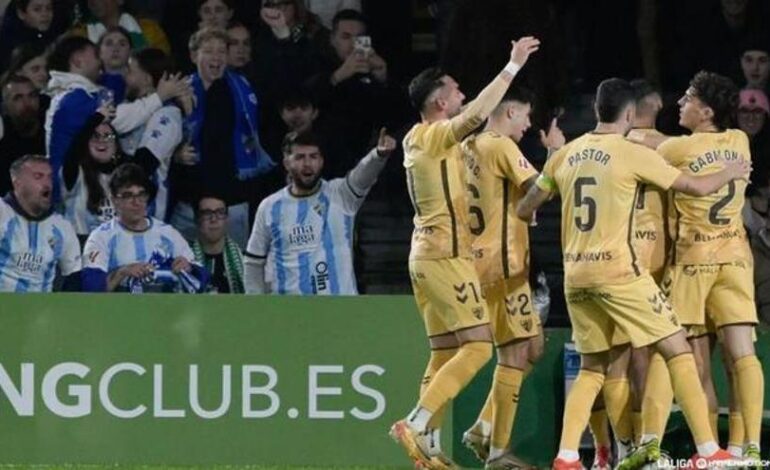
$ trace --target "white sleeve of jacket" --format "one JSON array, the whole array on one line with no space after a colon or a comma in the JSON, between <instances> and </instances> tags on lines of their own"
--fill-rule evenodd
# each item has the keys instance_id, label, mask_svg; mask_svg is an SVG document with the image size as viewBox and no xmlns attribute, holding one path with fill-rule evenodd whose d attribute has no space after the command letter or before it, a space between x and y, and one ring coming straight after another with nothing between
<instances>
[{"instance_id":1,"label":"white sleeve of jacket","mask_svg":"<svg viewBox=\"0 0 770 470\"><path fill-rule=\"evenodd\" d=\"M111 124L119 134L124 134L129 132L146 123L155 111L162 107L162 103L160 98L156 92L146 97L130 102L119 104L116 109L116 115Z\"/></svg>"}]
</instances>

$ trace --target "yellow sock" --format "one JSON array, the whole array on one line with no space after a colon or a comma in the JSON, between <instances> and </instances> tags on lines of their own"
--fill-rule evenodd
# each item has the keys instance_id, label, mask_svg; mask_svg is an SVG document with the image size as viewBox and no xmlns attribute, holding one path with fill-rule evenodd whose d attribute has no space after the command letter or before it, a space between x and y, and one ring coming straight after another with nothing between
<instances>
[{"instance_id":1,"label":"yellow sock","mask_svg":"<svg viewBox=\"0 0 770 470\"><path fill-rule=\"evenodd\" d=\"M729 417L729 434L728 445L731 446L742 447L745 440L745 427L742 415L740 411L735 412L730 412Z\"/></svg>"},{"instance_id":2,"label":"yellow sock","mask_svg":"<svg viewBox=\"0 0 770 470\"><path fill-rule=\"evenodd\" d=\"M519 400L519 393L523 377L523 371L515 368L498 365L495 370L491 394L494 400L492 425L491 446L498 449L503 449L508 447L512 428Z\"/></svg>"},{"instance_id":3,"label":"yellow sock","mask_svg":"<svg viewBox=\"0 0 770 470\"><path fill-rule=\"evenodd\" d=\"M756 355L742 357L735 361L735 377L738 384L738 389L740 398L741 410L745 427L745 441L759 444L760 439L763 409L764 387L764 379L761 365L756 356Z\"/></svg>"},{"instance_id":4,"label":"yellow sock","mask_svg":"<svg viewBox=\"0 0 770 470\"><path fill-rule=\"evenodd\" d=\"M673 399L673 392L668 367L662 356L658 353L654 353L651 357L645 384L645 391L642 403L642 408L643 434L655 434L661 442L665 433L666 425L670 412Z\"/></svg>"},{"instance_id":5,"label":"yellow sock","mask_svg":"<svg viewBox=\"0 0 770 470\"><path fill-rule=\"evenodd\" d=\"M745 424L743 420L740 403L740 394L738 388L738 382L733 372L728 372L728 380L730 384L730 393L731 403L729 415L729 429L728 446L743 447L745 440Z\"/></svg>"},{"instance_id":6,"label":"yellow sock","mask_svg":"<svg viewBox=\"0 0 770 470\"><path fill-rule=\"evenodd\" d=\"M493 392L491 389L490 391L480 413L477 421L484 421L491 424L493 416Z\"/></svg>"},{"instance_id":7,"label":"yellow sock","mask_svg":"<svg viewBox=\"0 0 770 470\"><path fill-rule=\"evenodd\" d=\"M642 411L632 411L632 421L634 444L639 444L640 440L643 433L642 422Z\"/></svg>"},{"instance_id":8,"label":"yellow sock","mask_svg":"<svg viewBox=\"0 0 770 470\"><path fill-rule=\"evenodd\" d=\"M604 447L610 447L611 443L609 431L608 420L606 409L602 408L603 409L593 410L591 413L589 421L589 427L594 438L594 444L595 448Z\"/></svg>"},{"instance_id":9,"label":"yellow sock","mask_svg":"<svg viewBox=\"0 0 770 470\"><path fill-rule=\"evenodd\" d=\"M676 400L681 407L696 445L716 441L710 426L708 416L708 406L706 396L700 384L700 380L694 358L692 353L686 353L674 357L667 362Z\"/></svg>"},{"instance_id":10,"label":"yellow sock","mask_svg":"<svg viewBox=\"0 0 770 470\"><path fill-rule=\"evenodd\" d=\"M603 392L606 409L611 422L616 439L623 442L630 442L633 438L633 429L631 416L630 399L630 386L627 378L622 378L618 379L608 379L604 381Z\"/></svg>"},{"instance_id":11,"label":"yellow sock","mask_svg":"<svg viewBox=\"0 0 770 470\"><path fill-rule=\"evenodd\" d=\"M717 441L718 442L719 441L718 426L718 413L709 411L709 422L712 433Z\"/></svg>"},{"instance_id":12,"label":"yellow sock","mask_svg":"<svg viewBox=\"0 0 770 470\"><path fill-rule=\"evenodd\" d=\"M470 342L461 346L453 357L436 373L420 399L419 406L434 414L458 394L488 361L492 355L492 347L490 343L484 342Z\"/></svg>"},{"instance_id":13,"label":"yellow sock","mask_svg":"<svg viewBox=\"0 0 770 470\"><path fill-rule=\"evenodd\" d=\"M563 419L562 435L559 450L565 450L578 451L580 438L588 423L592 406L597 396L601 391L604 380L604 374L588 370L581 369L572 386L566 400Z\"/></svg>"},{"instance_id":14,"label":"yellow sock","mask_svg":"<svg viewBox=\"0 0 770 470\"><path fill-rule=\"evenodd\" d=\"M424 394L436 373L455 355L458 350L457 348L451 348L449 349L443 349L431 350L430 357L420 385L420 398ZM445 413L446 405L433 414L428 424L428 428L434 429L441 427Z\"/></svg>"}]
</instances>

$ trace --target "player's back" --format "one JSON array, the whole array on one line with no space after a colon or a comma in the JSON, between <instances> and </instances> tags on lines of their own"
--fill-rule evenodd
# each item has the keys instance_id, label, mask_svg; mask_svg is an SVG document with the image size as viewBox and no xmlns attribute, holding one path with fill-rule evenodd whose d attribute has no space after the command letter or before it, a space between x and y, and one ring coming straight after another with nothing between
<instances>
[{"instance_id":1,"label":"player's back","mask_svg":"<svg viewBox=\"0 0 770 470\"><path fill-rule=\"evenodd\" d=\"M633 236L633 246L640 261L640 265L649 271L658 282L666 263L666 257L669 245L667 209L668 205L668 192L652 184L642 184L636 199ZM664 135L652 127L644 129L634 129L634 132L654 136Z\"/></svg>"},{"instance_id":2,"label":"player's back","mask_svg":"<svg viewBox=\"0 0 770 470\"><path fill-rule=\"evenodd\" d=\"M678 192L674 193L672 210L674 247L672 258L673 264L720 264L748 260L751 256L741 213L745 200L744 194L747 184L745 180L734 180L710 195L698 197ZM748 137L743 131L731 129L723 132L705 132L669 139L659 146L658 151L671 165L694 175L708 175L723 170L724 160L751 159Z\"/></svg>"},{"instance_id":3,"label":"player's back","mask_svg":"<svg viewBox=\"0 0 770 470\"><path fill-rule=\"evenodd\" d=\"M607 134L589 133L568 144L553 156L547 163L543 173L554 180L562 199L562 243L566 285L572 287L593 287L608 284L620 284L632 281L642 273L632 245L632 236L634 208L641 182L647 181L668 188L680 173L667 165L655 152L628 141L621 134Z\"/></svg>"},{"instance_id":4,"label":"player's back","mask_svg":"<svg viewBox=\"0 0 770 470\"><path fill-rule=\"evenodd\" d=\"M410 259L434 259L458 257L470 257L470 235L468 225L468 206L465 183L465 175L460 149L449 119L432 123L417 123L403 139L404 157L408 190L415 210L413 234Z\"/></svg>"},{"instance_id":5,"label":"player's back","mask_svg":"<svg viewBox=\"0 0 770 470\"><path fill-rule=\"evenodd\" d=\"M516 216L515 206L525 193L522 188L523 182L538 175L511 138L492 132L484 132L478 135L470 137L463 143L463 149L469 193L469 213L473 252L476 268L483 284L526 274L529 262L528 258L529 248L528 225Z\"/></svg>"}]
</instances>

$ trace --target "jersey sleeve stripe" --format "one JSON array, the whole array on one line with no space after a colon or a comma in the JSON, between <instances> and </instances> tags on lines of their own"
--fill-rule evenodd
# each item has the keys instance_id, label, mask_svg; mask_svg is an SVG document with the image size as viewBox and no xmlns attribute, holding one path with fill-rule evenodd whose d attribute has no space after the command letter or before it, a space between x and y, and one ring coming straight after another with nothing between
<instances>
[{"instance_id":1,"label":"jersey sleeve stripe","mask_svg":"<svg viewBox=\"0 0 770 470\"><path fill-rule=\"evenodd\" d=\"M444 195L451 221L452 241L452 249L453 257L458 257L458 243L457 224L456 215L453 207L449 185L447 165L446 159L441 161L441 176Z\"/></svg>"},{"instance_id":2,"label":"jersey sleeve stripe","mask_svg":"<svg viewBox=\"0 0 770 470\"><path fill-rule=\"evenodd\" d=\"M501 259L504 277L507 280L510 276L508 257L508 212L509 190L509 185L507 180L504 178L500 180L503 187L502 198L502 208L503 212L502 215L501 248Z\"/></svg>"},{"instance_id":3,"label":"jersey sleeve stripe","mask_svg":"<svg viewBox=\"0 0 770 470\"><path fill-rule=\"evenodd\" d=\"M636 207L636 204L639 198L640 189L644 189L642 184L638 183L636 186L634 197L632 200L628 224L627 243L631 256L631 263L636 276L640 276L641 274L638 264L638 260L634 250L632 241L633 239L634 215Z\"/></svg>"},{"instance_id":4,"label":"jersey sleeve stripe","mask_svg":"<svg viewBox=\"0 0 770 470\"><path fill-rule=\"evenodd\" d=\"M414 179L411 168L407 168L406 173L409 194L415 211L418 216L422 216L422 213L417 202L417 195L415 190Z\"/></svg>"},{"instance_id":5,"label":"jersey sleeve stripe","mask_svg":"<svg viewBox=\"0 0 770 470\"><path fill-rule=\"evenodd\" d=\"M268 258L266 256L253 254L247 251L243 253L246 257L254 259L264 259Z\"/></svg>"},{"instance_id":6,"label":"jersey sleeve stripe","mask_svg":"<svg viewBox=\"0 0 770 470\"><path fill-rule=\"evenodd\" d=\"M358 194L355 189L350 183L349 178L350 173L348 172L345 177L345 181L350 191L355 197L360 199L361 198L365 196L362 194Z\"/></svg>"}]
</instances>

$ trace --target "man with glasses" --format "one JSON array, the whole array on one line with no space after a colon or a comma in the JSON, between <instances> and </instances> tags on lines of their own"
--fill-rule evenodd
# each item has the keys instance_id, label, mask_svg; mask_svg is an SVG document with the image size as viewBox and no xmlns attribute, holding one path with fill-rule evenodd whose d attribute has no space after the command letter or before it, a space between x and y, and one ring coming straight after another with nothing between
<instances>
[{"instance_id":1,"label":"man with glasses","mask_svg":"<svg viewBox=\"0 0 770 470\"><path fill-rule=\"evenodd\" d=\"M210 290L219 293L227 293L240 294L244 293L243 276L243 259L241 250L227 233L228 210L224 199L216 195L205 195L200 199L195 207L195 212L198 230L198 236L192 247L196 262L204 266L211 275Z\"/></svg>"},{"instance_id":2,"label":"man with glasses","mask_svg":"<svg viewBox=\"0 0 770 470\"><path fill-rule=\"evenodd\" d=\"M116 211L116 218L103 224L91 233L84 248L83 290L90 292L106 292L119 291L136 293L149 292L203 292L208 282L208 273L199 265L195 264L192 251L187 243L173 227L146 215L148 201L154 196L155 188L142 169L137 164L128 163L117 167L110 181L110 191Z\"/></svg>"}]
</instances>

